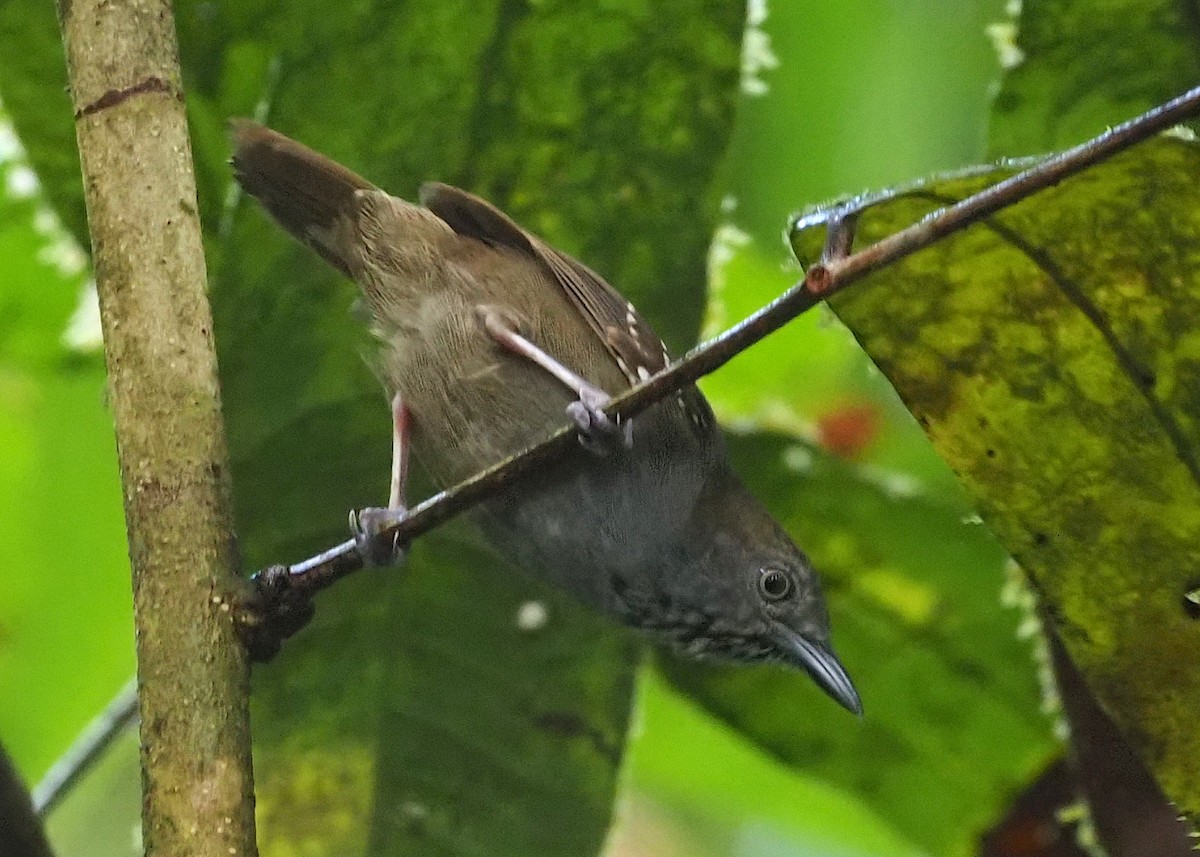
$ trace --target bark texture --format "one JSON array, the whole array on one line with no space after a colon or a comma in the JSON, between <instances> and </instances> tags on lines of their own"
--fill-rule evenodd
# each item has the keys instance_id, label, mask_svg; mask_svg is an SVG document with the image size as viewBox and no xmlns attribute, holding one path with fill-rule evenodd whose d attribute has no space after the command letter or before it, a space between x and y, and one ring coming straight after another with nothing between
<instances>
[{"instance_id":1,"label":"bark texture","mask_svg":"<svg viewBox=\"0 0 1200 857\"><path fill-rule=\"evenodd\" d=\"M253 855L255 851L248 711L248 667L227 612L235 559L230 522L227 461L194 180L170 3L165 0L59 0L58 7L71 85L103 327L111 403L115 420L133 574L140 703L146 853L160 857Z\"/></svg>"}]
</instances>

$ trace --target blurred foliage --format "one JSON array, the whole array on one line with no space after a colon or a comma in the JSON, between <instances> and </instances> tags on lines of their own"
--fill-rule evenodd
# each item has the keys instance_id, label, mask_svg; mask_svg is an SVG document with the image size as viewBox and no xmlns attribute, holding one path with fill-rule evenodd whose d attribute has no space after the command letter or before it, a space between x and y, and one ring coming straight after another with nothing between
<instances>
[{"instance_id":1,"label":"blurred foliage","mask_svg":"<svg viewBox=\"0 0 1200 857\"><path fill-rule=\"evenodd\" d=\"M724 424L740 431L773 431L807 439L869 468L896 475L902 474L949 501L963 496L954 475L936 455L899 398L841 324L823 306L799 318L700 383ZM713 336L753 313L793 285L800 275L799 267L782 265L772 257L783 252L750 237L731 222L718 229L710 256L710 293L704 333Z\"/></svg>"},{"instance_id":2,"label":"blurred foliage","mask_svg":"<svg viewBox=\"0 0 1200 857\"><path fill-rule=\"evenodd\" d=\"M210 262L242 547L251 566L295 557L342 537L341 511L382 495L388 455L386 406L356 354L366 341L346 314L352 292L258 216L230 203L223 121L252 112L402 194L431 177L469 185L600 270L633 298L677 350L692 342L703 315L710 330L737 320L794 281L779 235L791 207L979 160L995 59L984 33L1002 4L753 3L731 149L742 4L733 2L485 3L355 4L331 16L326 3L185 2L176 5ZM818 561L830 590L837 646L863 688L868 719L855 723L797 675L662 662L672 685L643 670L640 729L634 731L612 855L963 855L1052 749L1028 655L999 599L1003 553L968 515L960 490L897 398L836 321L813 312L704 382L722 418L745 435L733 441L742 471ZM322 598L317 622L256 676L254 723L265 853L592 853L607 824L638 646L562 599L500 569L451 529L419 545L405 574L363 574ZM0 578L0 677L25 690L21 711L0 710L0 732L33 778L130 669L125 565L109 428L101 405L99 360L69 351L59 338L79 292L78 276L53 290L55 311L34 310L43 276L0 284L7 326L0 326L0 378L21 377L30 400L49 401L60 377L62 406L0 413L16 454L0 466L0 487L22 511L0 527L3 556L39 556L39 524L72 508L71 546L48 557L48 572ZM0 40L23 48L0 66L0 86L51 202L75 234L83 235L81 196L60 51L51 9L20 2L0 5ZM132 741L54 819L65 853L95 853L85 819L104 816L118 841L133 825L111 816L112 771L132 771ZM548 626L521 633L515 614L531 598L548 606ZM712 295L703 295L703 254L723 194L725 217L710 257ZM32 265L40 245L27 241L0 251ZM1020 98L1035 110L1045 86ZM82 569L97 582L71 590Z\"/></svg>"},{"instance_id":3,"label":"blurred foliage","mask_svg":"<svg viewBox=\"0 0 1200 857\"><path fill-rule=\"evenodd\" d=\"M645 670L638 687L638 716L648 733L634 744L626 772L638 815L649 815L646 819L622 817L634 824L619 824L613 855L625 855L618 845L638 854L657 855L646 847L652 842L643 826L667 827L687 857L715 857L728 854L826 854L850 857L917 857L923 852L895 832L878 814L835 782L799 769L784 759L773 758L689 702L655 670ZM819 721L846 726L845 713L822 700L817 692L804 687L804 702L825 713ZM780 709L802 695L798 688L780 700ZM792 716L788 721L793 728L802 718Z\"/></svg>"},{"instance_id":4,"label":"blurred foliage","mask_svg":"<svg viewBox=\"0 0 1200 857\"><path fill-rule=\"evenodd\" d=\"M0 91L10 115L6 117L17 124L31 164L38 177L41 193L58 218L83 247L89 244L83 201L78 152L75 139L73 116L59 31L53 9L27 2L0 3L0 42L6 46L4 60L0 65Z\"/></svg>"},{"instance_id":5,"label":"blurred foliage","mask_svg":"<svg viewBox=\"0 0 1200 857\"><path fill-rule=\"evenodd\" d=\"M984 153L990 87L994 86L999 65L985 29L1003 16L1004 0L899 4L886 0L856 0L836 3L772 2L760 29L779 65L761 73L767 91L741 99L730 159L726 218L710 256L710 296L704 330L714 335L772 299L794 283L799 273L782 237L789 215L804 205L979 161ZM725 423L787 432L828 444L827 424L858 416L866 419L848 456L870 466L911 474L939 494L959 492L952 474L940 461L888 385L849 337L818 312L798 319L702 382L703 388Z\"/></svg>"},{"instance_id":6,"label":"blurred foliage","mask_svg":"<svg viewBox=\"0 0 1200 857\"><path fill-rule=\"evenodd\" d=\"M0 219L0 451L0 556L5 557L5 573L0 575L0 682L6 702L0 706L0 732L20 768L34 778L49 766L87 720L108 701L133 670L129 580L114 443L103 400L104 368L100 355L78 352L64 338L86 281L85 259L41 199L38 184L9 128L0 129Z\"/></svg>"},{"instance_id":7,"label":"blurred foliage","mask_svg":"<svg viewBox=\"0 0 1200 857\"><path fill-rule=\"evenodd\" d=\"M1011 31L1000 34L1010 66L994 102L988 148L993 157L1036 155L1069 147L1176 95L1200 80L1200 53L1195 49L1200 38L1200 12L1193 3L1179 3L1172 0L1062 0L1028 3Z\"/></svg>"}]
</instances>

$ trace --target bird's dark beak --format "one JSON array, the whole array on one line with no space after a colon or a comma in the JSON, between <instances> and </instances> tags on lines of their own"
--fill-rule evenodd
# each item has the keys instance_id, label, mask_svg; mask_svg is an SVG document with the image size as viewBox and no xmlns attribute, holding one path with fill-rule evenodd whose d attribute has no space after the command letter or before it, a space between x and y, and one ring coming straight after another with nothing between
<instances>
[{"instance_id":1,"label":"bird's dark beak","mask_svg":"<svg viewBox=\"0 0 1200 857\"><path fill-rule=\"evenodd\" d=\"M792 663L801 666L822 689L845 708L857 715L862 716L862 704L861 699L848 674L828 644L815 642L777 621L774 625L776 643Z\"/></svg>"}]
</instances>

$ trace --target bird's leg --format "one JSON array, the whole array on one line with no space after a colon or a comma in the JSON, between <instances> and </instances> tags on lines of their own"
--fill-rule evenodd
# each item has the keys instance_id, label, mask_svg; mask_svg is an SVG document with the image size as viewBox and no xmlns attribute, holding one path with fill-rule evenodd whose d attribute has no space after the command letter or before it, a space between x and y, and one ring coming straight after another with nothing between
<instances>
[{"instance_id":1,"label":"bird's leg","mask_svg":"<svg viewBox=\"0 0 1200 857\"><path fill-rule=\"evenodd\" d=\"M819 260L820 264L825 265L845 258L851 253L859 216L869 207L890 197L890 192L864 194L823 207L805 214L794 221L789 229L794 233L823 226L825 232L825 240ZM802 259L802 265L808 267L809 261Z\"/></svg>"},{"instance_id":2,"label":"bird's leg","mask_svg":"<svg viewBox=\"0 0 1200 857\"><path fill-rule=\"evenodd\" d=\"M576 394L578 398L565 409L578 428L580 443L588 450L599 455L606 455L618 449L632 447L632 421L611 418L602 410L612 399L607 393L584 379L520 333L514 323L498 308L484 305L477 308L479 318L487 333L502 347L534 363Z\"/></svg>"},{"instance_id":3,"label":"bird's leg","mask_svg":"<svg viewBox=\"0 0 1200 857\"><path fill-rule=\"evenodd\" d=\"M405 503L409 456L410 414L400 395L396 393L391 402L393 430L392 466L388 506L384 508L370 507L350 512L349 525L359 552L365 563L378 566L399 564L404 558L407 550L395 541L384 548L374 542L379 533L403 520L408 515Z\"/></svg>"},{"instance_id":4,"label":"bird's leg","mask_svg":"<svg viewBox=\"0 0 1200 857\"><path fill-rule=\"evenodd\" d=\"M850 254L856 230L858 218L862 211L861 207L836 209L831 215L827 223L826 236L821 257L821 263L827 263L837 261L846 257Z\"/></svg>"}]
</instances>

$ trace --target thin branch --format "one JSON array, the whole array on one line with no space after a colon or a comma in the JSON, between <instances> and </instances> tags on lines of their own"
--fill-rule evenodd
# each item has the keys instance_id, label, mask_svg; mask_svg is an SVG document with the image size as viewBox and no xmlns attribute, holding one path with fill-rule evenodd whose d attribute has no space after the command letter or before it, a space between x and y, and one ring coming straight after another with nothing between
<instances>
[{"instance_id":1,"label":"thin branch","mask_svg":"<svg viewBox=\"0 0 1200 857\"><path fill-rule=\"evenodd\" d=\"M793 288L734 327L692 350L681 360L619 396L605 410L610 416L633 417L711 372L834 293L865 277L981 220L1200 113L1199 86L1182 95L1065 152L1050 157L1025 170L954 205L933 212L919 222L856 253L844 255L848 242L843 231L820 263L813 265ZM551 462L576 447L574 428L564 428L549 438L420 503L403 522L380 533L377 539L406 543L463 512L531 470ZM364 566L353 540L348 540L320 554L289 566L272 566L262 579L299 597L308 597ZM854 211L843 208L820 216L823 221L853 220Z\"/></svg>"},{"instance_id":2,"label":"thin branch","mask_svg":"<svg viewBox=\"0 0 1200 857\"><path fill-rule=\"evenodd\" d=\"M70 746L49 769L32 791L33 806L43 818L52 810L122 732L137 720L137 682L135 677L130 679L113 700L83 729Z\"/></svg>"},{"instance_id":3,"label":"thin branch","mask_svg":"<svg viewBox=\"0 0 1200 857\"><path fill-rule=\"evenodd\" d=\"M227 611L237 579L226 450L195 184L170 0L57 0L68 70L101 311L111 409L114 417L132 569L138 667L143 795L143 842L150 857L253 857L256 853L248 704L250 666Z\"/></svg>"}]
</instances>

